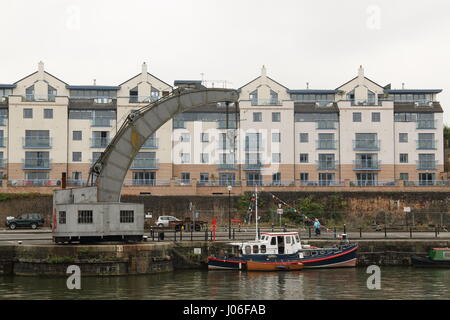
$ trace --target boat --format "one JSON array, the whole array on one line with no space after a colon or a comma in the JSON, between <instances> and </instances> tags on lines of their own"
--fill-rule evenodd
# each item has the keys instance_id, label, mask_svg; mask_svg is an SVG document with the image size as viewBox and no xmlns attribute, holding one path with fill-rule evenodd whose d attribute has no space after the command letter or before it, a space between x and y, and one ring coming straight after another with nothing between
<instances>
[{"instance_id":1,"label":"boat","mask_svg":"<svg viewBox=\"0 0 450 320\"><path fill-rule=\"evenodd\" d=\"M208 257L208 269L215 269L240 270L249 270L248 265L249 261L253 267L253 262L262 263L270 263L289 264L302 263L304 268L345 267L355 267L357 259L356 255L358 247L356 244L350 244L347 240L333 247L320 248L302 245L298 232L270 232L261 234L258 240L239 243L229 243L230 250L221 252L217 255Z\"/></svg>"},{"instance_id":2,"label":"boat","mask_svg":"<svg viewBox=\"0 0 450 320\"><path fill-rule=\"evenodd\" d=\"M411 262L414 267L437 267L450 268L450 248L432 248L429 252L428 256L425 257L416 255L411 257Z\"/></svg>"},{"instance_id":3,"label":"boat","mask_svg":"<svg viewBox=\"0 0 450 320\"><path fill-rule=\"evenodd\" d=\"M302 269L304 265L301 262L297 261L284 261L276 262L278 261L273 262L247 261L246 264L246 270L249 271L297 271Z\"/></svg>"}]
</instances>

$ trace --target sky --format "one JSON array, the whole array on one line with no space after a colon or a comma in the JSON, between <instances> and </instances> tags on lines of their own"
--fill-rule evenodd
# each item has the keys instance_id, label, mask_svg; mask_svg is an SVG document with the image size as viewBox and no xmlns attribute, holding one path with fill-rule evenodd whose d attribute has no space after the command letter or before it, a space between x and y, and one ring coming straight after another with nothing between
<instances>
[{"instance_id":1,"label":"sky","mask_svg":"<svg viewBox=\"0 0 450 320\"><path fill-rule=\"evenodd\" d=\"M444 89L438 98L444 109L444 122L450 125L450 1L444 0L417 1L413 0L328 0L303 1L297 0L129 0L125 1L107 0L0 0L2 40L0 44L0 83L12 83L37 70L38 61L44 61L46 71L71 84L92 84L95 78L98 85L118 85L140 72L142 62L147 61L149 72L172 85L175 79L202 79L202 74L205 80L227 80L229 87L238 88L260 75L262 65L266 66L268 75L290 89L305 89L307 81L310 88L333 89L356 76L359 65L363 66L367 77L383 86L391 82L393 88L415 88Z\"/></svg>"}]
</instances>

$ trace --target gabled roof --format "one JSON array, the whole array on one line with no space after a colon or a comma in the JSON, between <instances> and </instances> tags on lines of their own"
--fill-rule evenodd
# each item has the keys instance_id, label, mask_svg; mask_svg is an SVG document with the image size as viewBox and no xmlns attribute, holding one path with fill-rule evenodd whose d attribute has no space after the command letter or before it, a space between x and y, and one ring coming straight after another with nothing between
<instances>
[{"instance_id":1,"label":"gabled roof","mask_svg":"<svg viewBox=\"0 0 450 320\"><path fill-rule=\"evenodd\" d=\"M254 79L250 81L244 85L238 88L237 90L240 92L242 88L248 85L258 79L262 77L260 76L259 76ZM281 86L287 90L289 90L289 88L287 88L287 87L283 85L271 78L267 76L266 77L266 78L272 81Z\"/></svg>"},{"instance_id":2,"label":"gabled roof","mask_svg":"<svg viewBox=\"0 0 450 320\"><path fill-rule=\"evenodd\" d=\"M147 72L147 74L158 80L162 82L171 88L173 87L167 83L166 82L151 74ZM143 73L140 73L136 75L120 84L118 85L121 86L137 77L141 75Z\"/></svg>"},{"instance_id":3,"label":"gabled roof","mask_svg":"<svg viewBox=\"0 0 450 320\"><path fill-rule=\"evenodd\" d=\"M66 85L66 88L72 90L112 90L110 91L117 90L118 90L122 87L118 86L109 86L91 85Z\"/></svg>"},{"instance_id":4,"label":"gabled roof","mask_svg":"<svg viewBox=\"0 0 450 320\"><path fill-rule=\"evenodd\" d=\"M404 94L423 93L438 93L442 92L442 89L388 89L384 91L387 93L400 94Z\"/></svg>"},{"instance_id":5,"label":"gabled roof","mask_svg":"<svg viewBox=\"0 0 450 320\"><path fill-rule=\"evenodd\" d=\"M347 84L358 78L359 77L354 77L354 78L350 80L338 87L335 89L337 90ZM363 77L367 80L380 87L381 88L385 88L372 80L366 77Z\"/></svg>"},{"instance_id":6,"label":"gabled roof","mask_svg":"<svg viewBox=\"0 0 450 320\"><path fill-rule=\"evenodd\" d=\"M66 82L58 78L51 74L46 71L43 72L50 76L67 85L69 85ZM21 81L39 72L37 71L34 72L22 78L14 83L15 84L16 84Z\"/></svg>"}]
</instances>

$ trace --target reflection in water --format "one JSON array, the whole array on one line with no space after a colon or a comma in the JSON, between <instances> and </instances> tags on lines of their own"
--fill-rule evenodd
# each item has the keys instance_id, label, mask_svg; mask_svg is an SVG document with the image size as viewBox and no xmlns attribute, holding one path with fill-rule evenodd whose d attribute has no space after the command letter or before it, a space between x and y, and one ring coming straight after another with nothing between
<instances>
[{"instance_id":1,"label":"reflection in water","mask_svg":"<svg viewBox=\"0 0 450 320\"><path fill-rule=\"evenodd\" d=\"M0 299L192 299L200 300L207 299L243 300L252 299L291 299L295 300L306 299L450 299L450 269L419 269L399 267L383 267L381 271L381 290L367 290L366 283L369 274L365 273L366 268L332 269L317 270L309 269L296 272L248 272L226 271L179 271L153 275L118 277L82 277L81 290L68 290L66 286L66 278L4 276L0 278Z\"/></svg>"}]
</instances>

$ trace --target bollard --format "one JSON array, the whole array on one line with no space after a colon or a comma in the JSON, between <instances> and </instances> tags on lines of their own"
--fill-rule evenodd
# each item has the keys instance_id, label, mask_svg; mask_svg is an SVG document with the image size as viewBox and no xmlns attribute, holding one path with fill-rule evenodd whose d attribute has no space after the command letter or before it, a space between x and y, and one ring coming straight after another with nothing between
<instances>
[{"instance_id":1,"label":"bollard","mask_svg":"<svg viewBox=\"0 0 450 320\"><path fill-rule=\"evenodd\" d=\"M435 227L435 236L437 239L438 235L438 230L436 225Z\"/></svg>"},{"instance_id":2,"label":"bollard","mask_svg":"<svg viewBox=\"0 0 450 320\"><path fill-rule=\"evenodd\" d=\"M154 241L154 237L155 233L153 229L151 231L152 237L152 241Z\"/></svg>"},{"instance_id":3,"label":"bollard","mask_svg":"<svg viewBox=\"0 0 450 320\"><path fill-rule=\"evenodd\" d=\"M182 229L180 232L180 241L182 241L182 237L183 231Z\"/></svg>"},{"instance_id":4,"label":"bollard","mask_svg":"<svg viewBox=\"0 0 450 320\"><path fill-rule=\"evenodd\" d=\"M238 227L238 232L240 232L240 231L241 226L239 222Z\"/></svg>"},{"instance_id":5,"label":"bollard","mask_svg":"<svg viewBox=\"0 0 450 320\"><path fill-rule=\"evenodd\" d=\"M271 227L271 231L274 232L274 224L272 223Z\"/></svg>"},{"instance_id":6,"label":"bollard","mask_svg":"<svg viewBox=\"0 0 450 320\"><path fill-rule=\"evenodd\" d=\"M257 231L258 239L260 239L260 230L259 226Z\"/></svg>"},{"instance_id":7,"label":"bollard","mask_svg":"<svg viewBox=\"0 0 450 320\"><path fill-rule=\"evenodd\" d=\"M345 235L346 233L346 226L344 223L343 232Z\"/></svg>"},{"instance_id":8,"label":"bollard","mask_svg":"<svg viewBox=\"0 0 450 320\"><path fill-rule=\"evenodd\" d=\"M385 234L385 238L387 238L387 229L385 224L384 228Z\"/></svg>"},{"instance_id":9,"label":"bollard","mask_svg":"<svg viewBox=\"0 0 450 320\"><path fill-rule=\"evenodd\" d=\"M286 224L284 224L284 227L283 232L286 232L287 230Z\"/></svg>"},{"instance_id":10,"label":"bollard","mask_svg":"<svg viewBox=\"0 0 450 320\"><path fill-rule=\"evenodd\" d=\"M334 228L334 238L338 237L337 236L337 230L335 226Z\"/></svg>"},{"instance_id":11,"label":"bollard","mask_svg":"<svg viewBox=\"0 0 450 320\"><path fill-rule=\"evenodd\" d=\"M311 238L311 227L308 227L309 234L309 238Z\"/></svg>"},{"instance_id":12,"label":"bollard","mask_svg":"<svg viewBox=\"0 0 450 320\"><path fill-rule=\"evenodd\" d=\"M412 238L412 228L410 228L410 238Z\"/></svg>"},{"instance_id":13,"label":"bollard","mask_svg":"<svg viewBox=\"0 0 450 320\"><path fill-rule=\"evenodd\" d=\"M205 233L205 241L208 241L208 231L206 228Z\"/></svg>"},{"instance_id":14,"label":"bollard","mask_svg":"<svg viewBox=\"0 0 450 320\"><path fill-rule=\"evenodd\" d=\"M193 240L193 231L191 228L191 243Z\"/></svg>"},{"instance_id":15,"label":"bollard","mask_svg":"<svg viewBox=\"0 0 450 320\"><path fill-rule=\"evenodd\" d=\"M175 229L174 231L174 240L176 243L176 235L177 231Z\"/></svg>"},{"instance_id":16,"label":"bollard","mask_svg":"<svg viewBox=\"0 0 450 320\"><path fill-rule=\"evenodd\" d=\"M235 239L235 228L233 228L233 234L232 237L234 241Z\"/></svg>"},{"instance_id":17,"label":"bollard","mask_svg":"<svg viewBox=\"0 0 450 320\"><path fill-rule=\"evenodd\" d=\"M362 238L362 227L360 227L360 238Z\"/></svg>"}]
</instances>

